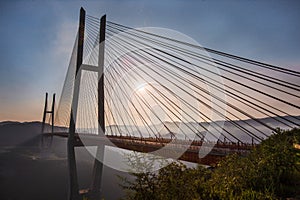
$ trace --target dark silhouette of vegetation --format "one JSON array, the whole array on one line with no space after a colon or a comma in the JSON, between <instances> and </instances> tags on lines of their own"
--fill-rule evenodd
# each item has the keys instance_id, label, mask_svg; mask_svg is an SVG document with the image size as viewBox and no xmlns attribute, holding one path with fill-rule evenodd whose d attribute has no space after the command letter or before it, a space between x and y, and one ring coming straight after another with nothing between
<instances>
[{"instance_id":1,"label":"dark silhouette of vegetation","mask_svg":"<svg viewBox=\"0 0 300 200\"><path fill-rule=\"evenodd\" d=\"M179 162L175 162L155 172L133 173L135 179L131 181L125 178L122 179L123 183L122 187L128 191L128 193L125 199L161 200L172 199L176 199L180 200L187 199L284 199L292 197L296 199L300 197L300 150L296 148L296 144L300 144L300 129L295 129L288 131L277 129L274 134L264 141L258 146L246 157L242 157L236 154L230 155L224 159L212 170L199 166L196 168L188 168L183 164Z\"/></svg>"}]
</instances>

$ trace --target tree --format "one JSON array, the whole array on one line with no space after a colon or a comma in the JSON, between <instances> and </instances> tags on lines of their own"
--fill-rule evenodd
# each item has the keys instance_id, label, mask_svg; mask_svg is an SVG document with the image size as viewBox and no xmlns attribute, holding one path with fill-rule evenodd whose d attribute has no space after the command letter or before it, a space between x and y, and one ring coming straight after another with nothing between
<instances>
[{"instance_id":1,"label":"tree","mask_svg":"<svg viewBox=\"0 0 300 200\"><path fill-rule=\"evenodd\" d=\"M299 197L300 177L300 150L295 148L295 144L299 144L300 138L300 129L293 129L289 131L285 131L278 129L269 138L265 140L246 157L242 157L237 154L230 155L221 161L213 171L211 171L200 166L197 168L188 168L183 164L179 162L172 163L166 167L161 169L157 172L134 173L135 180L130 182L126 182L127 186L123 186L131 191L131 195L127 196L127 199L152 199L156 200L167 199L257 199L277 199L289 197Z\"/></svg>"},{"instance_id":2,"label":"tree","mask_svg":"<svg viewBox=\"0 0 300 200\"><path fill-rule=\"evenodd\" d=\"M210 171L200 166L197 169L193 168L188 168L183 164L179 162L174 162L166 167L161 169L158 174L157 179L157 186L158 184L157 193L158 199L164 200L165 199L172 199L176 200L176 199L180 200L185 199L206 199L207 195L205 185L206 181L210 178Z\"/></svg>"},{"instance_id":3,"label":"tree","mask_svg":"<svg viewBox=\"0 0 300 200\"><path fill-rule=\"evenodd\" d=\"M265 140L246 157L241 157L237 155L231 155L219 163L209 182L212 197L215 198L217 197L223 199L239 199L246 194L262 196L262 199L272 199L278 197L286 197L298 195L299 179L299 156L297 156L297 151L293 146L293 142L299 142L300 130L298 129L294 129L290 131L285 131L277 129L275 133ZM252 198L257 199L258 197Z\"/></svg>"}]
</instances>

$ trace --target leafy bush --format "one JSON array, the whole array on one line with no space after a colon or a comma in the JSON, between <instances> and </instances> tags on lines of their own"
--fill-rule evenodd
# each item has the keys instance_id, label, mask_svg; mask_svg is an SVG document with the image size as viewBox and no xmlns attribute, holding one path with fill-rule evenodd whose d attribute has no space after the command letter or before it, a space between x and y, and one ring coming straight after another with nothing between
<instances>
[{"instance_id":1,"label":"leafy bush","mask_svg":"<svg viewBox=\"0 0 300 200\"><path fill-rule=\"evenodd\" d=\"M133 173L136 179L133 181L123 181L123 187L131 192L126 199L151 199L155 200L168 199L247 199L276 199L299 196L300 180L300 154L299 149L294 148L294 144L299 144L300 138L300 129L293 129L289 131L285 131L278 129L274 134L265 140L246 157L242 157L237 154L230 155L221 161L213 171L204 168L200 166L197 168L188 168L183 164L178 162L172 163L166 167L161 169L157 172L149 173Z\"/></svg>"}]
</instances>

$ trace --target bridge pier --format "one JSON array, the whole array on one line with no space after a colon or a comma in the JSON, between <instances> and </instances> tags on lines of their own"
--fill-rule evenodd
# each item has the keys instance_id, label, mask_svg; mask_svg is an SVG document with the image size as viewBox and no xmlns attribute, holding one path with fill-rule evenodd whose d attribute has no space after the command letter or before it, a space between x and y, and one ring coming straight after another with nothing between
<instances>
[{"instance_id":1,"label":"bridge pier","mask_svg":"<svg viewBox=\"0 0 300 200\"><path fill-rule=\"evenodd\" d=\"M69 137L67 146L68 160L69 178L69 186L68 199L71 200L82 200L82 198L80 194L79 193L78 179L77 174L76 160L75 155L75 148L74 141L72 141Z\"/></svg>"}]
</instances>

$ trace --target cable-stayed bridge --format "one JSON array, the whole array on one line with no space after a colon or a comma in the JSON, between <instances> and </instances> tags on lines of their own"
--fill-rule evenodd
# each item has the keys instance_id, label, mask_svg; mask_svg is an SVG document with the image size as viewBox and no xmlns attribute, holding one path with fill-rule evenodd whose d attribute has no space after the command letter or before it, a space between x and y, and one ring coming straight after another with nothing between
<instances>
[{"instance_id":1,"label":"cable-stayed bridge","mask_svg":"<svg viewBox=\"0 0 300 200\"><path fill-rule=\"evenodd\" d=\"M155 155L209 165L215 163L227 154L234 153L245 154L256 145L275 131L276 127L287 128L299 127L300 72L294 70L257 61L230 54L201 46L191 38L171 30L156 28L140 28L136 29L106 20L106 15L99 19L93 16L87 15L82 8L80 14L79 28L72 52L63 88L56 112L54 112L54 103L51 111L47 111L47 102L44 113L44 122L48 113L52 114L53 129L44 135L68 137L68 156L70 179L70 199L82 199L82 194L79 192L75 156L75 147L86 146L97 146L92 183L90 189L84 192L92 199L99 199L101 195L101 189L102 163L105 145L142 152L151 152Z\"/></svg>"}]
</instances>

